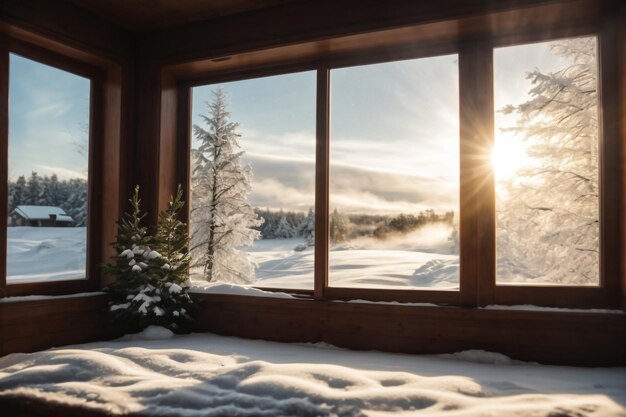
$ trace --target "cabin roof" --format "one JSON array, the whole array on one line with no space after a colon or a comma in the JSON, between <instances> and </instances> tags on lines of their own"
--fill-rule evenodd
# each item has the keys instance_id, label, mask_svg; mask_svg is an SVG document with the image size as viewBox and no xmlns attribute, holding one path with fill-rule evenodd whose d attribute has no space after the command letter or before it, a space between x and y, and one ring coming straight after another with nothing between
<instances>
[{"instance_id":1,"label":"cabin roof","mask_svg":"<svg viewBox=\"0 0 626 417\"><path fill-rule=\"evenodd\" d=\"M49 220L51 215L56 215L56 221L61 222L71 222L73 221L72 217L66 214L63 209L53 206L20 205L11 212L29 220Z\"/></svg>"}]
</instances>

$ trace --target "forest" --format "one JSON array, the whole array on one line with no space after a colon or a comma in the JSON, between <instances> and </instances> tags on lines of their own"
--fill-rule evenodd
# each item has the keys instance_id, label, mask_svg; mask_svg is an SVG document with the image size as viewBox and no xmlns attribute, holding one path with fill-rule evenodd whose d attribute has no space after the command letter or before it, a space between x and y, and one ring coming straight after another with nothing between
<instances>
[{"instance_id":1,"label":"forest","mask_svg":"<svg viewBox=\"0 0 626 417\"><path fill-rule=\"evenodd\" d=\"M87 197L88 191L87 184L87 180L80 178L75 178L59 180L56 174L40 176L37 172L33 171L27 180L23 175L18 177L16 181L9 181L8 208L9 215L18 205L54 206L62 208L74 221L73 226L80 227L85 227L87 222Z\"/></svg>"}]
</instances>

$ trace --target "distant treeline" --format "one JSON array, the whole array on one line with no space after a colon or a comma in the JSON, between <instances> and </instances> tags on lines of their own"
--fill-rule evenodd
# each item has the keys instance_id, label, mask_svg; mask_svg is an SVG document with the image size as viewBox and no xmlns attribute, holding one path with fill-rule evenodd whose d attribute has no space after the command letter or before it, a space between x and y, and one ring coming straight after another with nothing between
<instances>
[{"instance_id":1,"label":"distant treeline","mask_svg":"<svg viewBox=\"0 0 626 417\"><path fill-rule=\"evenodd\" d=\"M382 239L395 235L407 233L418 229L428 224L440 223L453 225L454 215L453 211L437 214L432 208L415 214L383 215L359 214L345 214L335 209L330 215L330 240L337 243L360 237L371 237ZM312 209L306 214L292 211L261 209L256 208L254 212L265 221L257 228L261 233L263 239L289 238L301 236L310 239L312 244L315 227L315 215Z\"/></svg>"},{"instance_id":2,"label":"distant treeline","mask_svg":"<svg viewBox=\"0 0 626 417\"><path fill-rule=\"evenodd\" d=\"M87 181L83 179L77 178L66 180L59 180L56 174L41 177L36 172L32 172L31 176L26 179L25 176L20 176L15 182L9 182L8 209L9 215L18 205L53 206L62 208L74 221L74 225L79 227L86 226L87 220Z\"/></svg>"},{"instance_id":3,"label":"distant treeline","mask_svg":"<svg viewBox=\"0 0 626 417\"><path fill-rule=\"evenodd\" d=\"M315 226L315 216L313 210L309 210L307 214L301 212L285 211L281 210L277 211L266 209L265 210L256 208L255 211L258 216L264 220L262 224L254 229L261 231L262 239L269 239L303 237L309 240L313 243Z\"/></svg>"}]
</instances>

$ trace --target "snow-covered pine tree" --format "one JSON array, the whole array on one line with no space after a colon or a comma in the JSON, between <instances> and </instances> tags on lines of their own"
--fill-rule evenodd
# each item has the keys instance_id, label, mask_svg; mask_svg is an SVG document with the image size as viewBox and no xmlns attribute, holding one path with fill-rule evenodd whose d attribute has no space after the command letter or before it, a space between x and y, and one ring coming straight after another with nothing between
<instances>
[{"instance_id":1,"label":"snow-covered pine tree","mask_svg":"<svg viewBox=\"0 0 626 417\"><path fill-rule=\"evenodd\" d=\"M194 135L199 144L193 153L195 157L192 168L191 247L192 269L201 269L204 279L211 281L224 281L240 283L254 282L255 276L255 265L247 254L238 250L238 247L252 245L253 241L260 237L260 232L252 228L260 225L261 221L248 202L248 196L251 191L251 167L241 164L242 151L238 142L237 123L230 121L230 114L226 109L226 96L220 88L212 92L214 98L208 105L208 115L200 115L207 126L207 130L194 124Z\"/></svg>"},{"instance_id":2,"label":"snow-covered pine tree","mask_svg":"<svg viewBox=\"0 0 626 417\"><path fill-rule=\"evenodd\" d=\"M292 225L288 221L286 216L283 212L279 218L278 222L274 231L274 237L280 239L285 239L295 237L296 233Z\"/></svg>"},{"instance_id":3,"label":"snow-covered pine tree","mask_svg":"<svg viewBox=\"0 0 626 417\"><path fill-rule=\"evenodd\" d=\"M20 205L25 204L27 186L26 181L24 175L19 176L15 183L10 184L9 198L8 205L8 213L10 214L16 207Z\"/></svg>"},{"instance_id":4,"label":"snow-covered pine tree","mask_svg":"<svg viewBox=\"0 0 626 417\"><path fill-rule=\"evenodd\" d=\"M331 214L330 219L330 240L334 243L340 243L346 241L348 237L348 220L345 215L341 213L335 208Z\"/></svg>"},{"instance_id":5,"label":"snow-covered pine tree","mask_svg":"<svg viewBox=\"0 0 626 417\"><path fill-rule=\"evenodd\" d=\"M555 72L542 72L539 68L526 75L533 85L528 101L516 106L510 105L503 109L503 113L515 113L519 115L518 126L510 130L520 133L529 146L527 152L537 163L519 173L518 177L508 183L506 190L507 198L499 202L498 225L498 274L505 275L510 272L555 283L582 284L599 282L599 260L598 241L599 237L598 126L597 61L595 38L577 38L556 42L551 46L554 53L567 62L566 66Z\"/></svg>"},{"instance_id":6,"label":"snow-covered pine tree","mask_svg":"<svg viewBox=\"0 0 626 417\"><path fill-rule=\"evenodd\" d=\"M28 180L27 184L25 200L24 204L29 205L40 205L40 196L42 192L42 188L41 179L35 171L32 171L31 175Z\"/></svg>"},{"instance_id":7,"label":"snow-covered pine tree","mask_svg":"<svg viewBox=\"0 0 626 417\"><path fill-rule=\"evenodd\" d=\"M186 330L192 319L190 314L194 308L194 303L187 292L188 288L185 284L188 262L186 250L188 244L184 224L178 220L178 214L183 204L180 188L175 198L171 199L167 210L159 214L159 222L154 236L140 223L145 215L140 208L139 190L137 186L131 202L132 212L126 213L118 222L118 233L112 245L116 252L113 263L103 266L104 271L116 277L116 281L104 289L110 295L107 312L111 321L129 332L137 332L150 325L160 325L177 332Z\"/></svg>"},{"instance_id":8,"label":"snow-covered pine tree","mask_svg":"<svg viewBox=\"0 0 626 417\"><path fill-rule=\"evenodd\" d=\"M298 228L298 234L306 239L308 245L314 245L315 239L315 215L314 210L310 208L307 215Z\"/></svg>"}]
</instances>

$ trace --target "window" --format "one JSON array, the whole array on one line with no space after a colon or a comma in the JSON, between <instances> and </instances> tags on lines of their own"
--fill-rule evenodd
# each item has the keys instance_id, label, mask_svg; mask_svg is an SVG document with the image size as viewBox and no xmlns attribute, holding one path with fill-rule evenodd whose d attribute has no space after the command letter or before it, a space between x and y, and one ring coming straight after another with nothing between
<instances>
[{"instance_id":1,"label":"window","mask_svg":"<svg viewBox=\"0 0 626 417\"><path fill-rule=\"evenodd\" d=\"M90 64L19 40L3 38L0 56L3 62L0 74L0 96L6 100L7 106L0 109L6 123L0 124L3 145L1 154L5 161L1 173L7 185L0 199L5 210L0 248L5 254L0 269L0 289L3 295L58 294L92 290L98 287L98 264L102 262L101 240L109 239L101 234L102 215L106 212L111 215L111 205L118 209L117 185L110 182L118 174L113 172L119 161L110 147L118 146L117 137L109 130L109 143L106 147L97 138L103 135L101 122L105 117L101 99L102 72ZM99 168L104 150L111 157L111 180L101 183ZM94 204L100 194L113 191L109 204ZM113 96L110 104L119 103Z\"/></svg>"},{"instance_id":2,"label":"window","mask_svg":"<svg viewBox=\"0 0 626 417\"><path fill-rule=\"evenodd\" d=\"M88 171L90 103L90 80L86 78L11 53L9 63L9 111L7 241L7 284L54 281L86 278L86 261L88 205Z\"/></svg>"},{"instance_id":3,"label":"window","mask_svg":"<svg viewBox=\"0 0 626 417\"><path fill-rule=\"evenodd\" d=\"M304 72L197 87L193 89L191 160L191 207L190 216L191 276L194 280L235 284L250 284L267 288L312 290L314 269L315 195L315 72Z\"/></svg>"},{"instance_id":4,"label":"window","mask_svg":"<svg viewBox=\"0 0 626 417\"><path fill-rule=\"evenodd\" d=\"M330 226L329 285L334 287L459 290L459 241L458 237L459 175L458 66L458 55L441 56L337 69L331 70L330 205Z\"/></svg>"},{"instance_id":5,"label":"window","mask_svg":"<svg viewBox=\"0 0 626 417\"><path fill-rule=\"evenodd\" d=\"M580 37L498 48L494 52L494 82L496 122L494 159L497 197L497 284L600 285L600 175L597 42L595 37Z\"/></svg>"},{"instance_id":6,"label":"window","mask_svg":"<svg viewBox=\"0 0 626 417\"><path fill-rule=\"evenodd\" d=\"M622 216L616 198L621 195L618 133L604 120L616 104L609 94L601 94L603 83L615 75L604 67L603 45L615 36L611 31L569 27L540 32L409 47L365 53L360 37L353 56L320 52L318 58L289 65L279 61L280 48L266 53L276 66L263 66L262 52L185 67L181 90L208 80L241 80L227 84L247 86L241 99L249 104L258 101L253 84L267 82L253 77L276 73L277 84L263 97L270 102L283 90L296 90L288 81L295 71L316 70L317 78L297 90L306 94L308 116L315 115L315 149L312 138L313 119L309 117L307 146L294 149L278 138L279 156L300 155L309 164L307 186L298 189L307 193L300 217L315 203L315 246L302 249L315 257L307 257L307 285L256 281L263 271L248 283L262 288L297 289L320 299L364 299L374 301L423 302L470 306L497 304L531 304L560 307L615 307L619 300L620 237L616 227ZM297 283L295 257L299 254L289 246L279 259L263 251L263 240L256 240L248 254ZM250 201L255 200L254 181L272 185L275 201L282 201L285 170L278 163L269 177L261 167L252 182ZM285 214L294 208L265 201L258 209ZM255 108L260 118L275 120L271 103ZM292 183L301 179L299 172L286 170ZM287 111L297 114L304 106L300 101ZM294 46L287 46L284 55L293 58ZM291 125L292 120L282 115L280 124ZM208 74L199 74L196 68L211 68ZM261 140L250 146L272 147ZM391 38L372 34L372 41ZM238 71L237 63L252 65Z\"/></svg>"}]
</instances>

